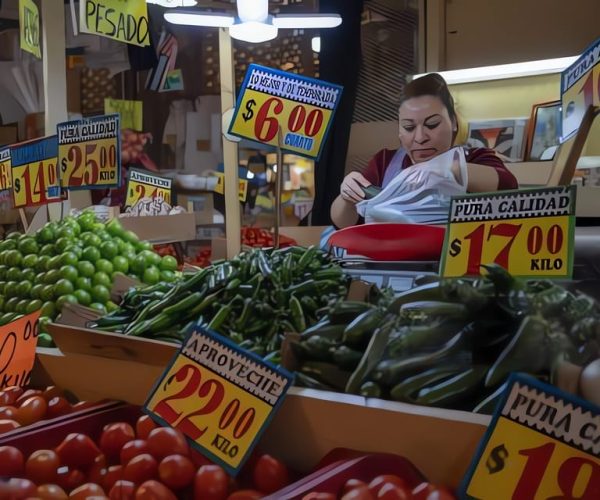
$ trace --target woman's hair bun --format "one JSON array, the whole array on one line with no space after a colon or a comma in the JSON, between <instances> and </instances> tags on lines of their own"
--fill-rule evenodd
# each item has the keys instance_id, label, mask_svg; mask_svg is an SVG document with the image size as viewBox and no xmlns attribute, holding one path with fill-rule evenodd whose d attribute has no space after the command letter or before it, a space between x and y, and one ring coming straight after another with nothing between
<instances>
[{"instance_id":1,"label":"woman's hair bun","mask_svg":"<svg viewBox=\"0 0 600 500\"><path fill-rule=\"evenodd\" d=\"M438 97L447 108L450 118L456 120L456 114L454 106L454 100L451 95L446 82L440 74L436 73L429 73L408 83L404 88L403 96L403 100L428 95Z\"/></svg>"}]
</instances>

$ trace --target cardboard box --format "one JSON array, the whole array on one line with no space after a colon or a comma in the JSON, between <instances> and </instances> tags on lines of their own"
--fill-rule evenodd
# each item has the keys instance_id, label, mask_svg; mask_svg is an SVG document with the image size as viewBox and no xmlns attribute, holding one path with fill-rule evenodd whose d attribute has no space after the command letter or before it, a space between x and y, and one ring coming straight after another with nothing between
<instances>
[{"instance_id":1,"label":"cardboard box","mask_svg":"<svg viewBox=\"0 0 600 500\"><path fill-rule=\"evenodd\" d=\"M149 241L156 244L164 244L168 243L193 240L196 239L196 225L195 214L191 213L182 213L182 214L158 216L134 217L121 217L119 220L125 229L131 230L136 233L140 239Z\"/></svg>"}]
</instances>

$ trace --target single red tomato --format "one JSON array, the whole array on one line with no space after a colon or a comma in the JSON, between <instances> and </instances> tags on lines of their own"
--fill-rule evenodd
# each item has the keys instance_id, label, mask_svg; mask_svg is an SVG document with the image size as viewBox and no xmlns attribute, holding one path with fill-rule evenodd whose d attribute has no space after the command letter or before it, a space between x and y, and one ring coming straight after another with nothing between
<instances>
[{"instance_id":1,"label":"single red tomato","mask_svg":"<svg viewBox=\"0 0 600 500\"><path fill-rule=\"evenodd\" d=\"M48 403L46 414L46 418L49 419L54 418L68 414L71 412L71 405L63 396L57 396L47 401Z\"/></svg>"},{"instance_id":2,"label":"single red tomato","mask_svg":"<svg viewBox=\"0 0 600 500\"><path fill-rule=\"evenodd\" d=\"M7 387L0 391L0 405L9 405L14 406L18 398L22 395L24 391L22 387L16 386L10 386L12 387Z\"/></svg>"},{"instance_id":3,"label":"single red tomato","mask_svg":"<svg viewBox=\"0 0 600 500\"><path fill-rule=\"evenodd\" d=\"M114 485L118 480L123 480L124 468L120 465L109 466L104 477L104 480L102 485L105 491L110 491Z\"/></svg>"},{"instance_id":4,"label":"single red tomato","mask_svg":"<svg viewBox=\"0 0 600 500\"><path fill-rule=\"evenodd\" d=\"M243 489L234 492L230 494L227 498L227 500L258 500L263 499L265 495L257 490L249 489ZM328 500L336 500L334 495L333 498Z\"/></svg>"},{"instance_id":5,"label":"single red tomato","mask_svg":"<svg viewBox=\"0 0 600 500\"><path fill-rule=\"evenodd\" d=\"M27 478L31 479L35 483L39 485L55 482L57 477L57 471L60 466L60 460L57 454L52 450L37 450L29 456L25 464L25 470Z\"/></svg>"},{"instance_id":6,"label":"single red tomato","mask_svg":"<svg viewBox=\"0 0 600 500\"><path fill-rule=\"evenodd\" d=\"M182 433L172 428L160 427L151 431L147 438L147 442L150 453L158 460L160 460L169 455L178 454L188 456L189 452L189 447Z\"/></svg>"},{"instance_id":7,"label":"single red tomato","mask_svg":"<svg viewBox=\"0 0 600 500\"><path fill-rule=\"evenodd\" d=\"M165 486L161 483L155 480L149 480L140 485L135 494L135 500L177 500L177 497Z\"/></svg>"},{"instance_id":8,"label":"single red tomato","mask_svg":"<svg viewBox=\"0 0 600 500\"><path fill-rule=\"evenodd\" d=\"M16 420L6 419L0 419L0 434L2 434L11 431L20 427L21 426Z\"/></svg>"},{"instance_id":9,"label":"single red tomato","mask_svg":"<svg viewBox=\"0 0 600 500\"><path fill-rule=\"evenodd\" d=\"M85 483L85 475L79 470L74 468L70 468L66 466L61 466L57 471L56 484L67 492L69 492L76 488Z\"/></svg>"},{"instance_id":10,"label":"single red tomato","mask_svg":"<svg viewBox=\"0 0 600 500\"><path fill-rule=\"evenodd\" d=\"M152 455L145 453L132 458L124 468L123 479L133 482L138 485L148 480L156 478L158 473L158 464L156 460Z\"/></svg>"},{"instance_id":11,"label":"single red tomato","mask_svg":"<svg viewBox=\"0 0 600 500\"><path fill-rule=\"evenodd\" d=\"M47 404L45 399L42 396L38 395L25 399L19 407L15 419L23 426L29 425L43 419L47 409Z\"/></svg>"},{"instance_id":12,"label":"single red tomato","mask_svg":"<svg viewBox=\"0 0 600 500\"><path fill-rule=\"evenodd\" d=\"M149 453L149 449L146 441L142 439L134 439L134 440L127 442L122 448L120 452L120 461L121 465L125 466L131 459L140 454Z\"/></svg>"},{"instance_id":13,"label":"single red tomato","mask_svg":"<svg viewBox=\"0 0 600 500\"><path fill-rule=\"evenodd\" d=\"M192 462L189 458L182 455L169 455L160 462L158 471L159 473L159 479L168 487L174 490L178 490L184 488L192 483L196 470Z\"/></svg>"},{"instance_id":14,"label":"single red tomato","mask_svg":"<svg viewBox=\"0 0 600 500\"><path fill-rule=\"evenodd\" d=\"M124 480L117 480L109 492L109 500L133 500L135 497L136 486L133 482Z\"/></svg>"},{"instance_id":15,"label":"single red tomato","mask_svg":"<svg viewBox=\"0 0 600 500\"><path fill-rule=\"evenodd\" d=\"M12 406L0 406L0 419L6 419L15 420L15 418L17 414L18 409L16 407Z\"/></svg>"},{"instance_id":16,"label":"single red tomato","mask_svg":"<svg viewBox=\"0 0 600 500\"><path fill-rule=\"evenodd\" d=\"M391 482L387 482L380 488L377 495L377 499L382 500L410 500L412 497L411 491L405 487L399 486Z\"/></svg>"},{"instance_id":17,"label":"single red tomato","mask_svg":"<svg viewBox=\"0 0 600 500\"><path fill-rule=\"evenodd\" d=\"M336 495L332 493L320 492L310 492L303 497L302 500L337 500L337 496Z\"/></svg>"},{"instance_id":18,"label":"single red tomato","mask_svg":"<svg viewBox=\"0 0 600 500\"><path fill-rule=\"evenodd\" d=\"M289 482L289 474L286 466L280 461L268 454L264 454L258 458L253 470L253 480L256 488L265 493L272 493L286 486Z\"/></svg>"},{"instance_id":19,"label":"single red tomato","mask_svg":"<svg viewBox=\"0 0 600 500\"><path fill-rule=\"evenodd\" d=\"M42 396L42 392L41 390L33 389L27 389L17 398L15 402L15 406L20 407L25 401L31 397L36 396Z\"/></svg>"},{"instance_id":20,"label":"single red tomato","mask_svg":"<svg viewBox=\"0 0 600 500\"><path fill-rule=\"evenodd\" d=\"M68 496L66 492L59 486L55 484L44 484L37 487L36 497L45 500L68 500Z\"/></svg>"},{"instance_id":21,"label":"single red tomato","mask_svg":"<svg viewBox=\"0 0 600 500\"><path fill-rule=\"evenodd\" d=\"M56 386L52 385L47 387L43 390L42 394L45 399L49 402L52 399L56 397L62 397L63 393L63 391L59 388Z\"/></svg>"},{"instance_id":22,"label":"single red tomato","mask_svg":"<svg viewBox=\"0 0 600 500\"><path fill-rule=\"evenodd\" d=\"M110 462L114 462L118 461L121 450L125 444L135 439L135 432L132 426L127 423L120 422L116 423L112 423L105 426L101 435L99 442L99 446L102 451Z\"/></svg>"},{"instance_id":23,"label":"single red tomato","mask_svg":"<svg viewBox=\"0 0 600 500\"><path fill-rule=\"evenodd\" d=\"M342 496L342 500L375 500L376 498L370 491L368 487L359 486L349 491Z\"/></svg>"},{"instance_id":24,"label":"single red tomato","mask_svg":"<svg viewBox=\"0 0 600 500\"><path fill-rule=\"evenodd\" d=\"M405 480L395 475L391 474L385 474L377 476L372 480L371 480L368 486L372 494L376 497L382 487L386 484L391 484L407 489L408 487Z\"/></svg>"},{"instance_id":25,"label":"single red tomato","mask_svg":"<svg viewBox=\"0 0 600 500\"><path fill-rule=\"evenodd\" d=\"M72 433L67 435L63 441L58 446L55 450L59 456L62 464L70 467L86 469L92 465L101 452L93 441L87 435L79 433Z\"/></svg>"},{"instance_id":26,"label":"single red tomato","mask_svg":"<svg viewBox=\"0 0 600 500\"><path fill-rule=\"evenodd\" d=\"M433 484L427 482L423 482L418 485L412 490L413 500L426 500L429 494L436 489Z\"/></svg>"},{"instance_id":27,"label":"single red tomato","mask_svg":"<svg viewBox=\"0 0 600 500\"><path fill-rule=\"evenodd\" d=\"M37 489L36 485L31 481L27 479L12 478L7 481L0 481L0 498L5 499L25 499L35 497Z\"/></svg>"},{"instance_id":28,"label":"single red tomato","mask_svg":"<svg viewBox=\"0 0 600 500\"><path fill-rule=\"evenodd\" d=\"M86 500L93 497L99 497L104 498L105 496L104 490L98 484L92 483L85 483L72 491L69 495L69 499L76 500Z\"/></svg>"},{"instance_id":29,"label":"single red tomato","mask_svg":"<svg viewBox=\"0 0 600 500\"><path fill-rule=\"evenodd\" d=\"M18 448L11 446L0 446L0 477L17 477L23 474L25 461L22 453Z\"/></svg>"},{"instance_id":30,"label":"single red tomato","mask_svg":"<svg viewBox=\"0 0 600 500\"><path fill-rule=\"evenodd\" d=\"M159 426L152 420L152 418L147 415L143 415L138 418L136 425L136 431L138 439L147 439L151 431Z\"/></svg>"},{"instance_id":31,"label":"single red tomato","mask_svg":"<svg viewBox=\"0 0 600 500\"><path fill-rule=\"evenodd\" d=\"M228 491L229 479L223 468L217 465L203 465L196 473L194 480L194 500L225 500L228 495Z\"/></svg>"},{"instance_id":32,"label":"single red tomato","mask_svg":"<svg viewBox=\"0 0 600 500\"><path fill-rule=\"evenodd\" d=\"M105 455L101 455L97 456L92 465L88 468L87 473L88 482L97 484L102 485L104 484L104 479L107 473L107 467Z\"/></svg>"},{"instance_id":33,"label":"single red tomato","mask_svg":"<svg viewBox=\"0 0 600 500\"><path fill-rule=\"evenodd\" d=\"M456 497L448 490L444 487L436 486L433 491L430 492L426 498L426 500L455 500Z\"/></svg>"},{"instance_id":34,"label":"single red tomato","mask_svg":"<svg viewBox=\"0 0 600 500\"><path fill-rule=\"evenodd\" d=\"M350 479L348 480L347 480L342 489L342 495L348 492L353 489L360 487L368 487L367 483L361 480L357 479Z\"/></svg>"}]
</instances>

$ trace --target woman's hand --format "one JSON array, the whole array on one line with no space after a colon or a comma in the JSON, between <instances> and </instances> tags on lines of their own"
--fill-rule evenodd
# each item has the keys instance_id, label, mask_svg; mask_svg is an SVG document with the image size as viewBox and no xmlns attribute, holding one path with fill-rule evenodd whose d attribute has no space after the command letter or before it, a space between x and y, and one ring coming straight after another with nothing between
<instances>
[{"instance_id":1,"label":"woman's hand","mask_svg":"<svg viewBox=\"0 0 600 500\"><path fill-rule=\"evenodd\" d=\"M365 196L362 187L367 187L372 184L359 172L351 172L343 179L340 190L341 197L346 201L355 204L363 200Z\"/></svg>"}]
</instances>

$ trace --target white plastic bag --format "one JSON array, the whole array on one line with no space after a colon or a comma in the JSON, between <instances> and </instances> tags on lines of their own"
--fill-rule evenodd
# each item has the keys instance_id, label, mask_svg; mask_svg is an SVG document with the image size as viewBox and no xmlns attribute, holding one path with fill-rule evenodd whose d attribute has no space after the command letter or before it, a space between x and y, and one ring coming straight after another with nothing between
<instances>
[{"instance_id":1,"label":"white plastic bag","mask_svg":"<svg viewBox=\"0 0 600 500\"><path fill-rule=\"evenodd\" d=\"M430 223L443 223L447 221L451 197L457 195L465 194L468 180L465 156L462 148L456 147L426 162L418 163L401 171L378 195L368 200L360 202L356 205L357 212L364 217L366 222Z\"/></svg>"}]
</instances>

